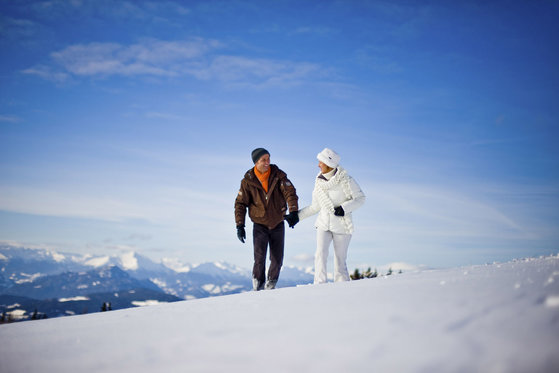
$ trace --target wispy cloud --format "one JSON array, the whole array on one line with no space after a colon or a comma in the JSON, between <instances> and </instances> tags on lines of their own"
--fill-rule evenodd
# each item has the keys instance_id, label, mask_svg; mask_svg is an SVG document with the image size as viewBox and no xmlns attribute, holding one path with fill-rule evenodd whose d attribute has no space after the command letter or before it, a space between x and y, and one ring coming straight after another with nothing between
<instances>
[{"instance_id":1,"label":"wispy cloud","mask_svg":"<svg viewBox=\"0 0 559 373\"><path fill-rule=\"evenodd\" d=\"M83 17L90 16L95 16L110 17L124 19L135 18L135 19L159 21L166 16L184 16L190 14L190 10L179 2L167 1L120 1L116 2L109 0L51 0L47 1L36 2L28 6L25 4L20 5L29 12L33 12L38 17L51 19L71 16L78 14Z\"/></svg>"},{"instance_id":2,"label":"wispy cloud","mask_svg":"<svg viewBox=\"0 0 559 373\"><path fill-rule=\"evenodd\" d=\"M206 69L192 71L193 74L202 79L215 79L228 82L247 83L245 84L255 86L284 85L292 85L300 83L321 70L318 65L310 63L300 63L267 59L242 57L240 56L217 56Z\"/></svg>"},{"instance_id":3,"label":"wispy cloud","mask_svg":"<svg viewBox=\"0 0 559 373\"><path fill-rule=\"evenodd\" d=\"M36 23L30 20L21 18L17 18L5 17L0 14L0 34L1 38L16 39L18 40L23 38L27 38L36 35L36 34L40 28Z\"/></svg>"},{"instance_id":4,"label":"wispy cloud","mask_svg":"<svg viewBox=\"0 0 559 373\"><path fill-rule=\"evenodd\" d=\"M395 57L396 51L391 47L368 46L357 50L355 54L357 62L381 74L392 74L404 72L404 68L401 62Z\"/></svg>"},{"instance_id":5,"label":"wispy cloud","mask_svg":"<svg viewBox=\"0 0 559 373\"><path fill-rule=\"evenodd\" d=\"M144 115L148 118L152 118L166 120L174 121L179 120L183 120L187 119L183 116L177 115L172 113L158 112L149 112Z\"/></svg>"},{"instance_id":6,"label":"wispy cloud","mask_svg":"<svg viewBox=\"0 0 559 373\"><path fill-rule=\"evenodd\" d=\"M167 12L183 16L187 15L191 13L190 9L177 2L169 1L148 1L143 4L144 9L151 12Z\"/></svg>"},{"instance_id":7,"label":"wispy cloud","mask_svg":"<svg viewBox=\"0 0 559 373\"><path fill-rule=\"evenodd\" d=\"M21 122L22 120L20 117L12 115L0 115L0 122L4 122L13 123Z\"/></svg>"},{"instance_id":8,"label":"wispy cloud","mask_svg":"<svg viewBox=\"0 0 559 373\"><path fill-rule=\"evenodd\" d=\"M53 65L40 65L23 70L22 72L55 81L63 81L69 77L147 76L164 77L182 77L189 76L201 80L214 80L249 87L282 86L296 85L315 77L324 76L326 70L317 64L311 63L217 54L215 52L226 47L221 42L211 39L193 38L188 40L178 41L169 41L150 39L129 46L116 43L94 43L73 45L51 54Z\"/></svg>"},{"instance_id":9,"label":"wispy cloud","mask_svg":"<svg viewBox=\"0 0 559 373\"><path fill-rule=\"evenodd\" d=\"M383 231L392 235L403 231L408 237L439 238L455 239L459 237L473 239L511 239L528 240L536 238L533 227L517 220L516 216L523 216L518 206L508 206L504 208L487 197L488 192L477 191L474 195L426 185L412 185L378 184L371 187L370 203L375 205L377 210L382 212L382 221L369 222L374 229Z\"/></svg>"},{"instance_id":10,"label":"wispy cloud","mask_svg":"<svg viewBox=\"0 0 559 373\"><path fill-rule=\"evenodd\" d=\"M65 82L69 78L68 74L64 72L59 70L55 70L49 66L41 65L36 65L36 66L25 69L21 71L24 74L37 76L41 78L55 82Z\"/></svg>"},{"instance_id":11,"label":"wispy cloud","mask_svg":"<svg viewBox=\"0 0 559 373\"><path fill-rule=\"evenodd\" d=\"M55 63L69 73L78 76L97 76L120 75L128 76L139 75L172 76L180 75L182 71L182 64L195 61L220 45L217 41L196 38L184 41L170 41L150 40L140 43L127 46L115 43L96 43L72 45L60 51L52 53L51 56Z\"/></svg>"},{"instance_id":12,"label":"wispy cloud","mask_svg":"<svg viewBox=\"0 0 559 373\"><path fill-rule=\"evenodd\" d=\"M339 31L331 28L325 27L324 27L303 26L298 28L291 32L291 35L312 34L311 35L325 36L331 34L338 33Z\"/></svg>"}]
</instances>

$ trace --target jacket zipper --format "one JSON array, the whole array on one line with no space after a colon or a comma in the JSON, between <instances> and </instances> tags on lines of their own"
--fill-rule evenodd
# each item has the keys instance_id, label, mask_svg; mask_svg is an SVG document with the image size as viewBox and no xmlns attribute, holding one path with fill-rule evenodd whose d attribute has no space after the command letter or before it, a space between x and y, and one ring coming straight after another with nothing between
<instances>
[{"instance_id":1,"label":"jacket zipper","mask_svg":"<svg viewBox=\"0 0 559 373\"><path fill-rule=\"evenodd\" d=\"M268 193L265 192L265 196L266 204L267 206L269 201L269 196L270 196L273 190L273 189L277 183L278 178L274 178L274 179L271 185L269 185Z\"/></svg>"}]
</instances>

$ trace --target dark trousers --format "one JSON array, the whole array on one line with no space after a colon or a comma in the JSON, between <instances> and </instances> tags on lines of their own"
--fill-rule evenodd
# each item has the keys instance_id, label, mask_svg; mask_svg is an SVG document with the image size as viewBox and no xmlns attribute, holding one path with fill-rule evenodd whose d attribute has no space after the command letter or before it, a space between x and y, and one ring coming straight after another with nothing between
<instances>
[{"instance_id":1,"label":"dark trousers","mask_svg":"<svg viewBox=\"0 0 559 373\"><path fill-rule=\"evenodd\" d=\"M253 273L253 278L257 279L260 284L264 283L266 278L265 273L266 258L268 243L270 247L270 266L268 272L268 279L272 281L277 281L279 277L280 272L283 262L285 229L283 222L271 230L266 226L255 223L253 229L254 260Z\"/></svg>"}]
</instances>

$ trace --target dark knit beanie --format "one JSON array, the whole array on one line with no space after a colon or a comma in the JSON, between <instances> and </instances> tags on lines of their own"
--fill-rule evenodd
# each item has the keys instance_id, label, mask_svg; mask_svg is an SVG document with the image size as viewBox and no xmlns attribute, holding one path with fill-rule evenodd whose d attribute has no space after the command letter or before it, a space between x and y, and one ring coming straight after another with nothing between
<instances>
[{"instance_id":1,"label":"dark knit beanie","mask_svg":"<svg viewBox=\"0 0 559 373\"><path fill-rule=\"evenodd\" d=\"M253 150L251 155L252 157L253 163L256 163L260 158L266 154L270 154L266 149L262 148L258 148L254 150Z\"/></svg>"}]
</instances>

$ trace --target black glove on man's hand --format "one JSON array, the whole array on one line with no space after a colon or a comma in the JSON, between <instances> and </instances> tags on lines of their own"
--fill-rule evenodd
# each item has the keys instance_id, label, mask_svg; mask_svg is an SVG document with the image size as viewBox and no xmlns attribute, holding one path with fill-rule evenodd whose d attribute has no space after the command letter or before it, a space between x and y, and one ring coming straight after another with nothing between
<instances>
[{"instance_id":1,"label":"black glove on man's hand","mask_svg":"<svg viewBox=\"0 0 559 373\"><path fill-rule=\"evenodd\" d=\"M284 217L284 218L288 223L289 227L294 228L295 225L299 222L298 211L294 211L292 212Z\"/></svg>"},{"instance_id":2,"label":"black glove on man's hand","mask_svg":"<svg viewBox=\"0 0 559 373\"><path fill-rule=\"evenodd\" d=\"M342 217L345 215L345 212L341 205L339 206L334 208L334 215Z\"/></svg>"},{"instance_id":3,"label":"black glove on man's hand","mask_svg":"<svg viewBox=\"0 0 559 373\"><path fill-rule=\"evenodd\" d=\"M245 243L246 235L245 229L244 225L241 225L237 226L237 236L242 243Z\"/></svg>"}]
</instances>

